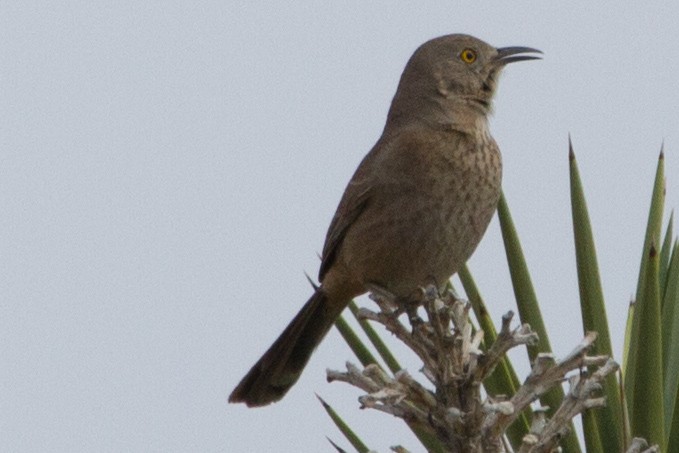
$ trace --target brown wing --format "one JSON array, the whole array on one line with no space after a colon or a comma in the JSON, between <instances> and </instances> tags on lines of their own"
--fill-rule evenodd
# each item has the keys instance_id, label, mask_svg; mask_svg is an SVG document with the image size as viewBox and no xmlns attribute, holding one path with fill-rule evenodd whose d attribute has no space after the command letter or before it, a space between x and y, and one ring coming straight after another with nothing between
<instances>
[{"instance_id":1,"label":"brown wing","mask_svg":"<svg viewBox=\"0 0 679 453\"><path fill-rule=\"evenodd\" d=\"M374 172L385 152L388 152L390 139L382 136L361 162L351 179L345 191L329 227L321 259L321 264L319 272L319 281L321 281L334 263L348 230L365 211L369 205L375 189L375 185L379 183Z\"/></svg>"},{"instance_id":2,"label":"brown wing","mask_svg":"<svg viewBox=\"0 0 679 453\"><path fill-rule=\"evenodd\" d=\"M329 227L321 259L321 264L319 272L319 281L322 281L325 275L336 259L337 253L348 230L360 215L365 211L370 199L370 185L365 179L356 181L356 174L347 187Z\"/></svg>"}]
</instances>

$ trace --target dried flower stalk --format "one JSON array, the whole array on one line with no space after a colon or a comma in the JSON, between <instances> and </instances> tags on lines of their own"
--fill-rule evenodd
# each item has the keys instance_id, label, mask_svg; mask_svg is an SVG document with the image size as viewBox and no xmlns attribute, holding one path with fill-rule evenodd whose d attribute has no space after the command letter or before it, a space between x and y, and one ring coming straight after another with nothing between
<instances>
[{"instance_id":1,"label":"dried flower stalk","mask_svg":"<svg viewBox=\"0 0 679 453\"><path fill-rule=\"evenodd\" d=\"M512 312L505 313L497 340L485 352L480 349L484 332L475 330L470 320L470 305L456 297L451 290L440 295L432 286L422 290L416 300L396 301L392 295L380 288L371 288L373 300L378 304L379 312L361 308L359 316L382 324L417 355L423 363L422 372L434 389L425 387L404 369L392 376L377 365L370 365L362 369L348 362L344 372L327 370L328 381L344 381L367 393L359 398L361 406L382 411L429 429L450 452L511 452L504 434L509 425L515 421L522 411L555 386L567 381L570 389L550 420L541 408L535 410L531 429L516 451L533 453L557 451L559 441L567 431L571 419L587 409L603 406L606 400L598 396L603 380L618 369L618 364L606 356L587 356L597 335L590 331L569 355L558 361L550 354L540 354L533 364L530 374L514 395L507 397L482 394L482 384L511 348L537 343L538 337L527 324L511 329ZM633 443L630 452L653 451L639 443ZM400 316L406 313L409 326L403 323Z\"/></svg>"}]
</instances>

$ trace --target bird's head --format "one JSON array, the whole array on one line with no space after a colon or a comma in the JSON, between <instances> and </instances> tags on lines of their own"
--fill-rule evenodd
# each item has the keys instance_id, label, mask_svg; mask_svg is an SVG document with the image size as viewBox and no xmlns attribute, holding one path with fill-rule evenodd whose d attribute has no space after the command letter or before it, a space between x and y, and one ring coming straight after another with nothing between
<instances>
[{"instance_id":1,"label":"bird's head","mask_svg":"<svg viewBox=\"0 0 679 453\"><path fill-rule=\"evenodd\" d=\"M439 123L449 123L446 118L454 122L465 120L459 116L487 116L492 110L492 100L496 90L499 74L507 64L520 61L539 59L541 51L527 47L510 47L496 48L472 36L460 34L452 34L433 39L420 46L411 57L404 70L392 107L399 116L418 118Z\"/></svg>"}]
</instances>

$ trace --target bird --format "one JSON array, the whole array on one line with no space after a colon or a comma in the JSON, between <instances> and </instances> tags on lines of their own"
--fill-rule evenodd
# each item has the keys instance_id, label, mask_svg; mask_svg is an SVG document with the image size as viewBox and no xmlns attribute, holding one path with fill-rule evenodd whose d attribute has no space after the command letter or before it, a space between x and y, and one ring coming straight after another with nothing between
<instances>
[{"instance_id":1,"label":"bird","mask_svg":"<svg viewBox=\"0 0 679 453\"><path fill-rule=\"evenodd\" d=\"M481 240L495 212L501 194L502 162L498 146L490 134L488 121L500 73L508 63L539 59L541 50L521 46L496 48L470 35L451 34L429 40L416 49L404 68L380 138L360 163L345 190L328 230L321 256L319 283L314 293L272 345L241 380L229 397L230 403L243 403L250 407L264 406L280 400L297 381L314 351L351 300L375 287L383 288L398 298L406 298L419 288L433 282L441 288L468 260Z\"/></svg>"}]
</instances>

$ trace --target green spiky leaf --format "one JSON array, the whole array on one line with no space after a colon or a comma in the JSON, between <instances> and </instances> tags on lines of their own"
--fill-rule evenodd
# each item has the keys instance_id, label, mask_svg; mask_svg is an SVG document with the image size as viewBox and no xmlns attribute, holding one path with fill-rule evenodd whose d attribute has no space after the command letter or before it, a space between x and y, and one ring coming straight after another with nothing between
<instances>
[{"instance_id":1,"label":"green spiky leaf","mask_svg":"<svg viewBox=\"0 0 679 453\"><path fill-rule=\"evenodd\" d=\"M352 351L364 367L370 364L378 364L376 359L356 334L347 322L341 315L335 322L335 326L338 330Z\"/></svg>"},{"instance_id":2,"label":"green spiky leaf","mask_svg":"<svg viewBox=\"0 0 679 453\"><path fill-rule=\"evenodd\" d=\"M675 243L673 250L667 275L666 288L664 295L662 307L662 329L664 376L664 385L665 425L667 432L677 437L676 447L679 448L679 410L677 403L679 396L679 243ZM671 429L675 433L670 433Z\"/></svg>"},{"instance_id":3,"label":"green spiky leaf","mask_svg":"<svg viewBox=\"0 0 679 453\"><path fill-rule=\"evenodd\" d=\"M502 194L498 206L498 215L514 292L521 321L529 324L539 337L538 345L527 347L529 358L532 362L539 352L551 352L551 347L535 293L522 249L504 194ZM564 397L563 389L559 385L540 397L541 405L550 407L550 414L559 407ZM571 422L571 428L561 443L564 452L571 453L580 452L580 446Z\"/></svg>"},{"instance_id":4,"label":"green spiky leaf","mask_svg":"<svg viewBox=\"0 0 679 453\"><path fill-rule=\"evenodd\" d=\"M642 256L641 260L634 308L631 320L631 328L628 336L629 342L624 364L624 384L630 415L635 413L634 405L637 400L633 393L636 386L636 374L632 371L637 369L636 363L637 357L636 355L639 349L637 343L640 338L639 316L635 314L639 312L638 308L644 304L643 299L646 287L645 280L647 273L646 269L650 256L648 252L653 244L659 244L660 240L665 189L664 176L664 153L661 149L658 161L647 225Z\"/></svg>"},{"instance_id":5,"label":"green spiky leaf","mask_svg":"<svg viewBox=\"0 0 679 453\"><path fill-rule=\"evenodd\" d=\"M578 281L583 327L583 332L594 331L598 332L597 341L594 345L592 354L613 356L602 288L599 273L598 263L592 230L576 159L569 138L569 153L572 215L575 245ZM590 411L586 413L588 422L585 427L584 434L588 447L587 452L604 451L595 447L604 445L617 451L623 450L623 433L622 408L619 385L616 376L612 373L604 383L604 390L607 400L607 405L591 414L593 421L589 421ZM596 427L606 427L606 429L596 429Z\"/></svg>"},{"instance_id":6,"label":"green spiky leaf","mask_svg":"<svg viewBox=\"0 0 679 453\"><path fill-rule=\"evenodd\" d=\"M674 213L672 212L669 219L660 254L660 285L661 297L663 297L667 286L667 279L673 245L673 225Z\"/></svg>"},{"instance_id":7,"label":"green spiky leaf","mask_svg":"<svg viewBox=\"0 0 679 453\"><path fill-rule=\"evenodd\" d=\"M636 349L635 369L629 370L630 375L634 375L634 384L631 418L632 436L645 438L652 444L658 444L664 452L665 439L664 430L665 424L658 420L664 415L663 402L663 379L661 329L661 319L658 275L659 271L659 257L655 247L651 244L646 262L642 302L635 307L635 320L638 324L640 338L632 343L632 347Z\"/></svg>"},{"instance_id":8,"label":"green spiky leaf","mask_svg":"<svg viewBox=\"0 0 679 453\"><path fill-rule=\"evenodd\" d=\"M316 395L326 412L340 431L356 450L359 453L368 453L370 450L365 444L353 431L336 412L335 410L318 395Z\"/></svg>"}]
</instances>

